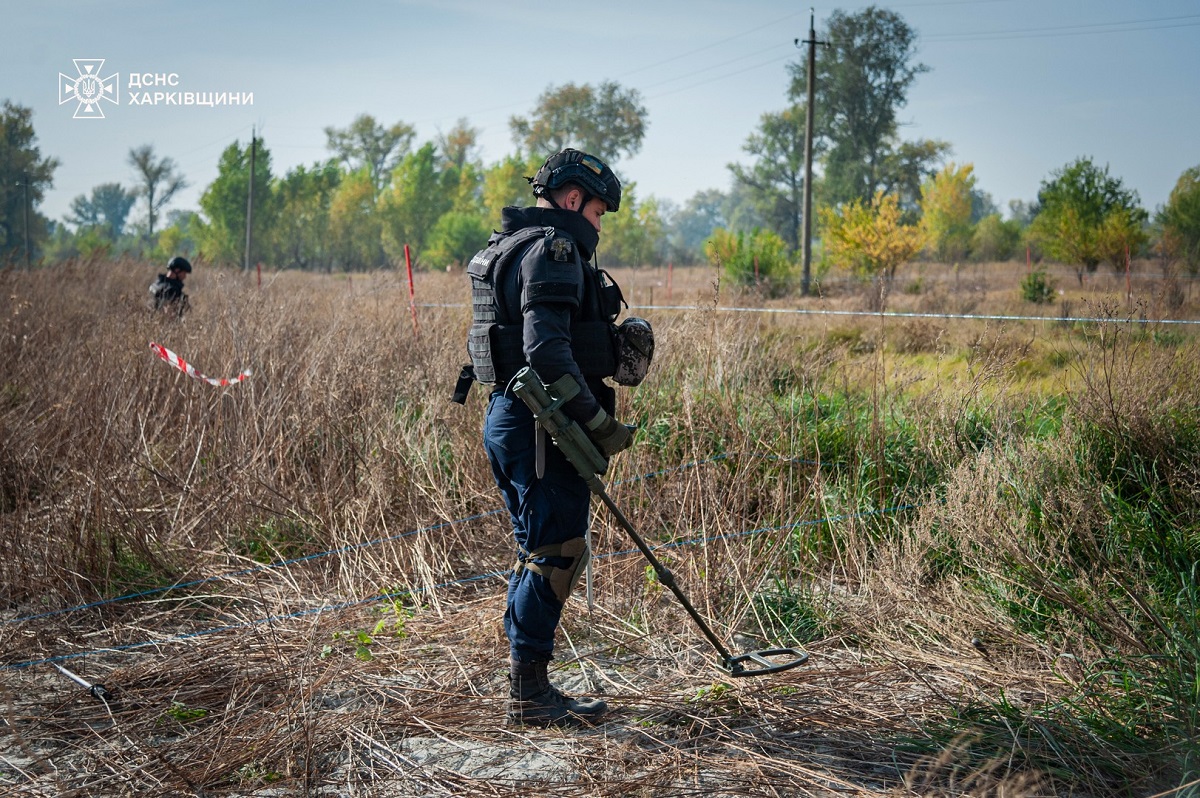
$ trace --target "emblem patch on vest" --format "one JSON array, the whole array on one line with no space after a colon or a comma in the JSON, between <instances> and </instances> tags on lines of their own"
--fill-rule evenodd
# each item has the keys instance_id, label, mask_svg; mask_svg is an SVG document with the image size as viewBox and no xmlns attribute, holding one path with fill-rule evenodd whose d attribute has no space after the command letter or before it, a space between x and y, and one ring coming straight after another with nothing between
<instances>
[{"instance_id":1,"label":"emblem patch on vest","mask_svg":"<svg viewBox=\"0 0 1200 798\"><path fill-rule=\"evenodd\" d=\"M572 249L572 245L571 241L561 238L556 238L551 244L551 252L553 259L557 262L567 262L571 259Z\"/></svg>"}]
</instances>

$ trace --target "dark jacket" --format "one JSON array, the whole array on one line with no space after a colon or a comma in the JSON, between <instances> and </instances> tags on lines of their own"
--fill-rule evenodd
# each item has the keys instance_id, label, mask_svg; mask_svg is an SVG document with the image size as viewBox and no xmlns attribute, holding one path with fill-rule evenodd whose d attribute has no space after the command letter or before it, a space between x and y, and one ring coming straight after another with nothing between
<instances>
[{"instance_id":1,"label":"dark jacket","mask_svg":"<svg viewBox=\"0 0 1200 798\"><path fill-rule=\"evenodd\" d=\"M159 274L156 281L150 285L149 290L156 311L161 309L166 305L174 306L180 316L188 310L188 296L183 292L184 285L183 281L171 278L164 274Z\"/></svg>"},{"instance_id":2,"label":"dark jacket","mask_svg":"<svg viewBox=\"0 0 1200 798\"><path fill-rule=\"evenodd\" d=\"M552 383L567 373L574 375L582 388L581 393L563 407L567 415L578 421L587 422L602 406L609 413L615 412L615 390L599 377L584 377L572 353L572 323L599 315L599 299L595 294L600 279L590 263L600 235L580 213L566 210L534 207L503 209L500 235L509 234L528 227L553 228L553 236L534 239L510 269L505 269L495 289L498 302L504 306L503 317L523 320L522 348L525 360L546 384ZM548 266L561 271L561 296L541 293L534 296L528 291L531 277ZM577 250L577 255L566 249L569 259L564 257L564 240ZM572 295L571 285L579 287L577 294ZM617 307L610 310L615 317Z\"/></svg>"}]
</instances>

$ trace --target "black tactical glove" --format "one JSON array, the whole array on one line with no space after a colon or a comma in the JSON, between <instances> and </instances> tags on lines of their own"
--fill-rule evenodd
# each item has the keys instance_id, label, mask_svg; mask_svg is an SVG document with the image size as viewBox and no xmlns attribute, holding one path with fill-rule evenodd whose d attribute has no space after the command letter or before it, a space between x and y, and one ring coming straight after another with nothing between
<instances>
[{"instance_id":1,"label":"black tactical glove","mask_svg":"<svg viewBox=\"0 0 1200 798\"><path fill-rule=\"evenodd\" d=\"M594 417L586 423L586 427L592 440L598 447L605 458L610 458L617 453L631 446L633 442L633 430L617 420L601 408Z\"/></svg>"}]
</instances>

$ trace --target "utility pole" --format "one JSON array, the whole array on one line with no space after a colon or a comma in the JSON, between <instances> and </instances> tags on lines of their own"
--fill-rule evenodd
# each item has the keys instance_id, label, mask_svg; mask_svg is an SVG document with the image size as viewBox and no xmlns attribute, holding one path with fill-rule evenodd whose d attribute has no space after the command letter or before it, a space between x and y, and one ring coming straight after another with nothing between
<instances>
[{"instance_id":1,"label":"utility pole","mask_svg":"<svg viewBox=\"0 0 1200 798\"><path fill-rule=\"evenodd\" d=\"M250 268L252 240L252 224L254 181L256 150L256 129L252 125L252 136L250 158L250 175L247 204L246 237L246 243L244 259L244 268L247 272Z\"/></svg>"},{"instance_id":2,"label":"utility pole","mask_svg":"<svg viewBox=\"0 0 1200 798\"><path fill-rule=\"evenodd\" d=\"M811 250L812 226L811 222L812 202L812 169L815 90L815 54L817 44L827 46L828 42L817 41L815 31L815 9L810 9L810 26L808 37L803 43L808 45L806 77L806 89L807 93L803 199L802 216L803 220L802 249L803 274L802 281L802 294L806 296L810 294L811 268Z\"/></svg>"},{"instance_id":3,"label":"utility pole","mask_svg":"<svg viewBox=\"0 0 1200 798\"><path fill-rule=\"evenodd\" d=\"M22 172L22 178L21 185L23 189L23 205L24 227L24 234L23 238L26 270L30 269L30 251L29 228L29 205L28 188L29 178L27 172Z\"/></svg>"}]
</instances>

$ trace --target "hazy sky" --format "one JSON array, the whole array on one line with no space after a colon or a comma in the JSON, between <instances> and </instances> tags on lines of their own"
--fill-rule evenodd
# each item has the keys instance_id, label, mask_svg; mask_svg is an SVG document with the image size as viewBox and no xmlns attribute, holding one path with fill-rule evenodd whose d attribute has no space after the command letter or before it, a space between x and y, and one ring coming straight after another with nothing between
<instances>
[{"instance_id":1,"label":"hazy sky","mask_svg":"<svg viewBox=\"0 0 1200 798\"><path fill-rule=\"evenodd\" d=\"M481 130L481 155L488 164L514 150L507 119L529 112L547 86L615 80L641 92L650 117L642 152L617 164L621 173L638 184L638 192L682 202L700 189L729 187L728 163L744 158L741 147L764 113L786 106L787 64L802 55L792 41L807 34L809 6L775 0L637 0L607 0L603 3L385 0L339 3L222 0L190 3L129 0L1 0L0 97L33 108L39 147L62 162L42 211L59 220L73 198L104 182L134 183L127 151L146 142L176 160L191 185L170 207L195 209L200 192L215 176L219 152L235 139L246 142L257 125L272 156L275 174L328 157L324 126L344 127L363 111L386 123L415 124L418 144L464 119ZM920 33L918 57L931 71L919 77L902 112L904 138L931 137L951 142L954 161L975 163L979 183L1003 208L1010 199L1032 199L1046 174L1081 155L1091 156L1136 190L1149 210L1164 202L1182 171L1200 164L1200 0L936 0L887 4ZM253 93L252 107L129 105L130 73L177 73L179 86L158 90ZM105 119L74 119L77 102L59 103L59 73L77 75L73 59L103 59L101 77L118 74L120 104L101 103ZM817 29L837 7L852 12L866 3L816 6Z\"/></svg>"}]
</instances>

